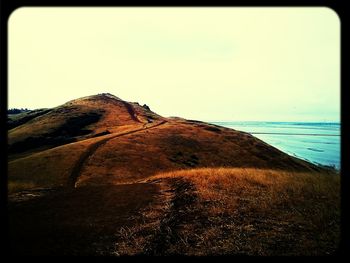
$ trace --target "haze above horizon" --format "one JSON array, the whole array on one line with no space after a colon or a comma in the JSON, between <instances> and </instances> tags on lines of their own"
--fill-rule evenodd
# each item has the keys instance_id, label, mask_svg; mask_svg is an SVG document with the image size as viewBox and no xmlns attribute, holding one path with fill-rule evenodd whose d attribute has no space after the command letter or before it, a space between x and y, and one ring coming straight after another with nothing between
<instances>
[{"instance_id":1,"label":"haze above horizon","mask_svg":"<svg viewBox=\"0 0 350 263\"><path fill-rule=\"evenodd\" d=\"M340 22L335 12L326 8L118 8L18 8L9 18L9 65L8 108L51 108L80 97L108 92L124 100L149 105L154 112L164 116L176 116L207 121L340 121Z\"/></svg>"}]
</instances>

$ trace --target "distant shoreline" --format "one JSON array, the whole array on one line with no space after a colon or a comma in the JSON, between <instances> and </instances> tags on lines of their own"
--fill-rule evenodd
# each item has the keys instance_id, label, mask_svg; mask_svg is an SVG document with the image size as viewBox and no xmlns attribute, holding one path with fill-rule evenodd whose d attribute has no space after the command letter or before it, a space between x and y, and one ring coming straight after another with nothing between
<instances>
[{"instance_id":1,"label":"distant shoreline","mask_svg":"<svg viewBox=\"0 0 350 263\"><path fill-rule=\"evenodd\" d=\"M213 124L245 132L257 137L269 144L292 156L302 159L314 164L339 171L340 169L340 158L339 147L341 135L339 122L283 122L261 121L214 121Z\"/></svg>"},{"instance_id":2,"label":"distant shoreline","mask_svg":"<svg viewBox=\"0 0 350 263\"><path fill-rule=\"evenodd\" d=\"M342 136L339 134L308 134L292 133L273 133L269 132L271 133L257 132L252 132L249 134L266 134L283 135L299 135L310 136L308 135L313 136Z\"/></svg>"},{"instance_id":3,"label":"distant shoreline","mask_svg":"<svg viewBox=\"0 0 350 263\"><path fill-rule=\"evenodd\" d=\"M339 121L300 121L218 121L214 120L216 121L205 121L203 122L216 123L261 123L278 124L282 123L289 124L341 124L341 122Z\"/></svg>"}]
</instances>

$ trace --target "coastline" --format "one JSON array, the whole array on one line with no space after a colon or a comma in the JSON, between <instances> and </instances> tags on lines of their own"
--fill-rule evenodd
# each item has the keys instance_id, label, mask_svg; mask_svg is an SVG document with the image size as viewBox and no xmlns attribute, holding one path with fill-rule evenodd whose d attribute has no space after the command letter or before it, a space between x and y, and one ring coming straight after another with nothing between
<instances>
[{"instance_id":1,"label":"coastline","mask_svg":"<svg viewBox=\"0 0 350 263\"><path fill-rule=\"evenodd\" d=\"M325 167L339 171L341 170L340 157L340 122L283 122L261 121L212 121L213 124L249 133L272 146L275 147L291 156L310 162L321 167Z\"/></svg>"}]
</instances>

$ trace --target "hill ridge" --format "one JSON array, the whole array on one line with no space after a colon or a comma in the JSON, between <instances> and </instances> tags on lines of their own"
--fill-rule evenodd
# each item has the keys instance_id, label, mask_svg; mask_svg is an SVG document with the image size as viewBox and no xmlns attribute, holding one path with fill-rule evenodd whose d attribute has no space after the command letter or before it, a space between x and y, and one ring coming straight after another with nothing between
<instances>
[{"instance_id":1,"label":"hill ridge","mask_svg":"<svg viewBox=\"0 0 350 263\"><path fill-rule=\"evenodd\" d=\"M71 152L77 147L81 148L81 153L77 155L84 156L84 151L88 152L94 148L93 143L102 140L107 141L93 150L93 155L82 159L83 163L86 168L79 180L85 184L91 182L106 184L120 182L131 179L136 180L143 179L156 173L176 169L185 169L207 167L251 167L301 171L318 171L322 169L315 165L288 155L247 133L195 120L188 120L181 118L165 118L134 102L126 102L111 94L104 93L84 97L72 100L24 123L9 131L9 149L11 166L27 165L29 159L39 167L47 165L40 156L49 154L45 150L52 149L58 156L62 155L61 151ZM78 174L71 169L81 172L81 159L60 158L52 164L71 168L56 172L65 178L65 184L70 184L68 174ZM12 171L18 178L32 178L36 181L35 176L28 169ZM126 134L116 141L114 134ZM42 155L32 155L41 151ZM147 130L146 126L155 126ZM167 122L165 126L158 125ZM48 177L53 172L47 172ZM137 135L132 133L138 131ZM37 173L41 173L40 168Z\"/></svg>"}]
</instances>

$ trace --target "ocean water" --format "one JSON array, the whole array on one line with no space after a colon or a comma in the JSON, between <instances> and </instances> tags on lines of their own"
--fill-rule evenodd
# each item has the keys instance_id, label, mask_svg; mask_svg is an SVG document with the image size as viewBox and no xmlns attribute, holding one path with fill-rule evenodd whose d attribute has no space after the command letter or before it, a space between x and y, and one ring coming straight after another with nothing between
<instances>
[{"instance_id":1,"label":"ocean water","mask_svg":"<svg viewBox=\"0 0 350 263\"><path fill-rule=\"evenodd\" d=\"M330 166L340 169L340 123L302 122L211 122L211 123L241 131L247 132L273 146L290 155L318 164Z\"/></svg>"}]
</instances>

